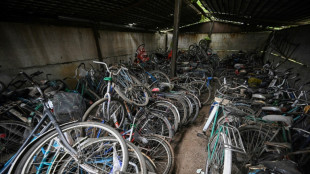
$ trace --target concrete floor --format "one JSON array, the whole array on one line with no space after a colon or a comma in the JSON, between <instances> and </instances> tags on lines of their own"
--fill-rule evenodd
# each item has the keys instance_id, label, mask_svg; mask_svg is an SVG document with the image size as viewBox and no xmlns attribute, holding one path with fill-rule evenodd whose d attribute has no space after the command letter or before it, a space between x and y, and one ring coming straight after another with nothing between
<instances>
[{"instance_id":1,"label":"concrete floor","mask_svg":"<svg viewBox=\"0 0 310 174\"><path fill-rule=\"evenodd\" d=\"M196 174L196 169L203 169L204 171L206 160L207 155L206 148L207 144L207 140L197 136L197 133L201 133L204 124L209 111L210 106L205 106L201 108L199 116L194 124L184 127L176 134L172 143L171 144L174 149L175 157L175 164L174 169L172 173L179 174Z\"/></svg>"}]
</instances>

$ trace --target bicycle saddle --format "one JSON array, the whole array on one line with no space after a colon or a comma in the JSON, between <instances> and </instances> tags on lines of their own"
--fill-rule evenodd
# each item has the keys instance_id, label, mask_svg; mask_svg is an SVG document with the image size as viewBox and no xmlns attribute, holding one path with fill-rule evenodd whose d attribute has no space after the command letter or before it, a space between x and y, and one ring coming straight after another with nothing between
<instances>
[{"instance_id":1,"label":"bicycle saddle","mask_svg":"<svg viewBox=\"0 0 310 174\"><path fill-rule=\"evenodd\" d=\"M154 88L153 87L152 92L170 92L173 88L174 87L173 84L167 83L159 83L158 88Z\"/></svg>"},{"instance_id":2,"label":"bicycle saddle","mask_svg":"<svg viewBox=\"0 0 310 174\"><path fill-rule=\"evenodd\" d=\"M296 164L293 162L288 160L285 160L281 161L264 161L260 163L262 164L267 168L280 173L283 174L300 174L302 173L298 171L297 168Z\"/></svg>"},{"instance_id":3,"label":"bicycle saddle","mask_svg":"<svg viewBox=\"0 0 310 174\"><path fill-rule=\"evenodd\" d=\"M236 64L235 63L234 68L240 70L238 69L244 68L244 64Z\"/></svg>"},{"instance_id":4,"label":"bicycle saddle","mask_svg":"<svg viewBox=\"0 0 310 174\"><path fill-rule=\"evenodd\" d=\"M23 89L19 89L12 91L8 91L8 92L6 91L2 93L2 96L8 98L15 96L16 97L20 97L27 96L30 91L30 89L26 88L21 88Z\"/></svg>"},{"instance_id":5,"label":"bicycle saddle","mask_svg":"<svg viewBox=\"0 0 310 174\"><path fill-rule=\"evenodd\" d=\"M262 120L269 121L277 121L286 123L288 126L291 126L292 124L293 117L289 116L277 115L265 115L267 116L263 116L262 119Z\"/></svg>"},{"instance_id":6,"label":"bicycle saddle","mask_svg":"<svg viewBox=\"0 0 310 174\"><path fill-rule=\"evenodd\" d=\"M268 111L281 112L281 109L279 107L271 106L264 106L266 107L262 107L263 112L264 111Z\"/></svg>"},{"instance_id":7,"label":"bicycle saddle","mask_svg":"<svg viewBox=\"0 0 310 174\"><path fill-rule=\"evenodd\" d=\"M174 84L166 83L159 83L159 85L160 91L165 92L167 92L168 90L168 92L172 90L174 86L172 85Z\"/></svg>"},{"instance_id":8,"label":"bicycle saddle","mask_svg":"<svg viewBox=\"0 0 310 174\"><path fill-rule=\"evenodd\" d=\"M255 105L266 105L266 102L262 100L253 100L252 104Z\"/></svg>"},{"instance_id":9,"label":"bicycle saddle","mask_svg":"<svg viewBox=\"0 0 310 174\"><path fill-rule=\"evenodd\" d=\"M252 94L252 98L259 99L266 100L266 97L264 95L260 94Z\"/></svg>"}]
</instances>

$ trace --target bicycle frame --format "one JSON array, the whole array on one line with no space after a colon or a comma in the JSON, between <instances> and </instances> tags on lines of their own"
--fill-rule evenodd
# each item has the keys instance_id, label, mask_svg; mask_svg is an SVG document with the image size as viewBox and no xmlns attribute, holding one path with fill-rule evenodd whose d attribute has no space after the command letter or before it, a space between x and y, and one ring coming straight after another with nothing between
<instances>
[{"instance_id":1,"label":"bicycle frame","mask_svg":"<svg viewBox=\"0 0 310 174\"><path fill-rule=\"evenodd\" d=\"M30 134L19 149L13 157L6 163L4 168L1 169L0 173L3 174L7 172L8 172L9 168L16 158L28 144L36 139L36 133L42 126L47 119L51 120L50 121L40 132L40 135L46 131L53 125L59 135L59 138L63 147L67 149L70 153L74 155L73 157L77 160L78 158L77 152L72 148L65 137L65 136L61 130L59 125L56 120L55 117L48 108L48 107L44 102L43 104L44 109L43 113L44 113L42 118L32 131Z\"/></svg>"},{"instance_id":2,"label":"bicycle frame","mask_svg":"<svg viewBox=\"0 0 310 174\"><path fill-rule=\"evenodd\" d=\"M226 174L230 174L231 172L231 166L232 160L231 162L232 151L238 152L241 153L245 153L245 149L241 140L241 138L238 129L232 126L228 125L219 125L216 129L218 115L220 107L225 107L223 106L230 103L230 101L228 100L216 98L215 97L215 101L210 109L210 112L209 117L203 128L203 133L205 134L211 123L213 120L213 124L209 140L210 140L214 137L215 139L216 137L215 144L213 144L213 148L212 150L210 146L210 142L209 142L207 147L208 155L208 160L209 160L213 159L220 136L222 136L225 154L227 157L221 156L222 161L224 158L224 164L223 173ZM206 167L206 171L208 174L208 170ZM223 111L224 113L224 108Z\"/></svg>"}]
</instances>

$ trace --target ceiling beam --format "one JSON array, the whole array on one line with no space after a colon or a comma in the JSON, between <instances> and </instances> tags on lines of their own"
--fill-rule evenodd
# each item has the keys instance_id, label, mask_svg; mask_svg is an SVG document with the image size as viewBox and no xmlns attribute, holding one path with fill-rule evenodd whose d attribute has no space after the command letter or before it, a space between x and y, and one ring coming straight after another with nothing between
<instances>
[{"instance_id":1,"label":"ceiling beam","mask_svg":"<svg viewBox=\"0 0 310 174\"><path fill-rule=\"evenodd\" d=\"M237 4L237 8L235 9L237 9L237 13L235 14L240 15L240 12L242 5L243 0L239 0Z\"/></svg>"}]
</instances>

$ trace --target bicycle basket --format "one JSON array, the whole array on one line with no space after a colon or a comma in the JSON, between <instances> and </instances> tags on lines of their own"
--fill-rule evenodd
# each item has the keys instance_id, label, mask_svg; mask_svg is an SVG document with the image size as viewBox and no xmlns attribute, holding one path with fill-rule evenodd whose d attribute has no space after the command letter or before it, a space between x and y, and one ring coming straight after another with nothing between
<instances>
[{"instance_id":1,"label":"bicycle basket","mask_svg":"<svg viewBox=\"0 0 310 174\"><path fill-rule=\"evenodd\" d=\"M81 95L77 93L62 92L58 92L60 93L55 94L52 100L54 113L57 121L60 123L64 123L74 121L79 121L81 120L86 109L86 106L84 101Z\"/></svg>"}]
</instances>

